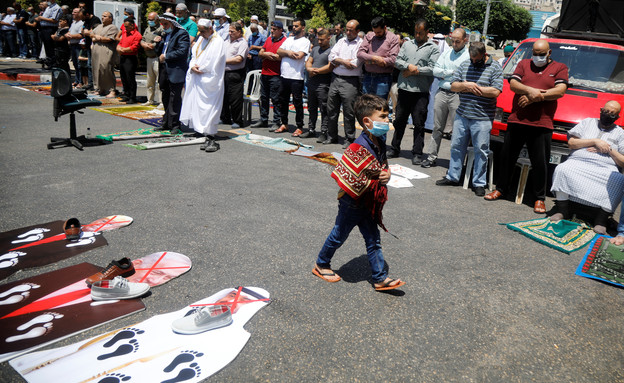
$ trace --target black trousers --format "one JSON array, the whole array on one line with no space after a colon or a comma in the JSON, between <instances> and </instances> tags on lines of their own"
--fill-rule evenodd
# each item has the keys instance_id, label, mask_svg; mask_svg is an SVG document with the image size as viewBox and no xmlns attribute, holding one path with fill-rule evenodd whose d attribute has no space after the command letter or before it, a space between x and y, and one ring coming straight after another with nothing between
<instances>
[{"instance_id":1,"label":"black trousers","mask_svg":"<svg viewBox=\"0 0 624 383\"><path fill-rule=\"evenodd\" d=\"M56 32L57 28L55 27L41 27L40 32L40 39L45 50L46 57L50 59L50 63L55 57L54 46L54 42L51 36Z\"/></svg>"},{"instance_id":2,"label":"black trousers","mask_svg":"<svg viewBox=\"0 0 624 383\"><path fill-rule=\"evenodd\" d=\"M281 102L280 98L281 90L281 79L279 75L261 75L261 91L260 102L261 106L260 110L261 122L268 122L269 118L269 112L270 108L269 99L273 104L273 123L277 125L281 124Z\"/></svg>"},{"instance_id":3,"label":"black trousers","mask_svg":"<svg viewBox=\"0 0 624 383\"><path fill-rule=\"evenodd\" d=\"M282 86L280 100L281 98L281 116L282 124L288 126L290 96L292 93L293 102L296 113L295 118L297 129L303 129L304 123L303 96L304 80L300 80L288 79L281 77Z\"/></svg>"},{"instance_id":4,"label":"black trousers","mask_svg":"<svg viewBox=\"0 0 624 383\"><path fill-rule=\"evenodd\" d=\"M316 82L312 80L308 80L308 103L309 119L308 126L309 130L314 131L316 127L316 123L318 118L318 113L319 107L321 114L321 132L326 133L328 129L327 102L330 82Z\"/></svg>"},{"instance_id":5,"label":"black trousers","mask_svg":"<svg viewBox=\"0 0 624 383\"><path fill-rule=\"evenodd\" d=\"M136 72L138 65L138 59L136 55L120 55L120 75L125 94L128 98L132 100L136 100L137 85L136 80Z\"/></svg>"},{"instance_id":6,"label":"black trousers","mask_svg":"<svg viewBox=\"0 0 624 383\"><path fill-rule=\"evenodd\" d=\"M161 98L165 112L163 119L163 126L169 129L180 129L181 124L179 119L182 103L182 90L185 84L184 82L178 83L171 83L168 78L165 66L161 63L159 66L159 85L161 92Z\"/></svg>"},{"instance_id":7,"label":"black trousers","mask_svg":"<svg viewBox=\"0 0 624 383\"><path fill-rule=\"evenodd\" d=\"M242 113L243 103L243 91L245 76L245 69L238 70L225 72L224 81L224 100L220 118L224 124L236 123L243 127Z\"/></svg>"},{"instance_id":8,"label":"black trousers","mask_svg":"<svg viewBox=\"0 0 624 383\"><path fill-rule=\"evenodd\" d=\"M427 117L429 94L428 92L410 92L400 89L398 91L398 99L396 111L396 116L393 123L395 130L392 141L391 146L397 153L400 152L400 145L405 132L406 127L409 116L411 115L414 127L412 153L414 155L422 155L424 144L424 127Z\"/></svg>"},{"instance_id":9,"label":"black trousers","mask_svg":"<svg viewBox=\"0 0 624 383\"><path fill-rule=\"evenodd\" d=\"M538 200L545 200L548 170L548 165L550 158L552 130L546 128L520 124L509 123L506 132L502 152L502 166L497 185L497 190L503 194L508 193L515 165L522 148L526 144L529 157L532 169L530 175L532 182L534 194Z\"/></svg>"}]
</instances>

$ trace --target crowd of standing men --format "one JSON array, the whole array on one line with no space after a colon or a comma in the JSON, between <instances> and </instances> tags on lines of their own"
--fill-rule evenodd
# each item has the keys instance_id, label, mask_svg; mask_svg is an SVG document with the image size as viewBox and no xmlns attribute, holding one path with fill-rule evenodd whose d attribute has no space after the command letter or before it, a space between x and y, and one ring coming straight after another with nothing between
<instances>
[{"instance_id":1,"label":"crowd of standing men","mask_svg":"<svg viewBox=\"0 0 624 383\"><path fill-rule=\"evenodd\" d=\"M128 103L137 103L135 78L140 47L145 52L147 69L147 105L158 105L156 90L158 84L164 110L163 125L156 129L180 133L184 125L207 137L201 149L211 153L220 149L215 137L218 124L228 124L234 129L243 127L244 82L249 71L260 71L260 118L252 127L304 138L316 138L318 143L335 144L341 141L338 128L341 114L344 128L343 148L347 148L356 138L355 100L362 94L372 94L392 102L394 134L387 151L388 159L401 155L401 143L410 117L414 130L410 156L413 164L427 168L436 165L442 137L450 121L452 128L450 164L445 177L435 183L440 186L458 186L466 152L471 144L474 154L472 185L475 195L494 201L508 193L514 166L523 144L528 147L536 214L546 213L545 199L548 182L548 164L556 101L564 95L568 84L568 67L552 59L548 42L540 39L533 44L532 58L519 61L510 80L510 88L515 94L503 150L503 168L495 191L485 194L490 137L497 99L503 88L502 65L488 54L482 41L468 44L468 35L459 27L449 35L450 47L441 35L431 40L428 22L422 18L415 21L413 39L404 39L389 30L383 17L374 17L366 34L357 20L336 24L333 29L306 29L305 19L295 18L289 32L280 21L273 21L269 27L253 15L249 27L242 20L232 21L223 7L215 9L211 18L194 19L183 2L159 15L154 12L147 15L148 25L141 34L136 25L133 9L125 8L123 25L119 30L113 23L112 15L105 11L98 19L81 2L76 9L62 8L54 0L40 1L40 12L23 11L16 2L1 18L2 53L6 56L43 57L50 64L71 72L67 61L72 60L75 71L74 86L90 89L101 96L117 97L114 67L119 66L124 92L121 97ZM591 187L562 185L562 179L557 179L553 191L557 193L559 215L554 218L568 217L567 199L589 192L583 201L594 205L597 199L604 200L600 223L594 229L604 233L604 219L614 211L620 201L623 187L618 186L594 198L603 180ZM580 128L570 134L589 134L580 147L576 141L570 147L575 150L588 147L589 153L601 155L608 177L624 165L624 134L615 133L611 147ZM613 128L620 111L620 104L611 101L601 111L601 119L583 123L603 132ZM430 140L425 143L425 126L428 116L433 122ZM295 130L288 124L291 102L295 112ZM309 115L308 124L304 127L304 101L306 97ZM597 170L590 166L588 173L595 174ZM318 113L322 122L317 132Z\"/></svg>"}]
</instances>

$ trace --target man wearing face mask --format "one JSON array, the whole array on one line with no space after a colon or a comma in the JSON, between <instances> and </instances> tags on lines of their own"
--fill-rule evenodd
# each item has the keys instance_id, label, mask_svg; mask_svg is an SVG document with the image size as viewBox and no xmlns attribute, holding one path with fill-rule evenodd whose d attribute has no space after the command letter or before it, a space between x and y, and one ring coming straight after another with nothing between
<instances>
[{"instance_id":1,"label":"man wearing face mask","mask_svg":"<svg viewBox=\"0 0 624 383\"><path fill-rule=\"evenodd\" d=\"M492 201L502 197L509 191L511 179L516 162L522 148L526 144L532 168L531 173L533 189L536 199L534 206L534 213L542 214L546 213L545 199L554 115L557 108L557 99L563 97L567 88L568 78L568 69L566 65L552 60L550 47L546 40L537 40L533 45L533 57L519 62L512 76L509 81L511 89L515 94L502 149L502 166L498 181L496 190L486 195L484 199Z\"/></svg>"},{"instance_id":2,"label":"man wearing face mask","mask_svg":"<svg viewBox=\"0 0 624 383\"><path fill-rule=\"evenodd\" d=\"M570 200L586 205L601 207L594 219L594 231L599 234L606 234L606 229L608 218L616 209L624 194L624 176L619 172L624 166L624 131L614 123L619 117L621 106L617 101L608 101L600 110L600 117L584 119L568 132L568 145L572 151L566 161L557 166L553 175L553 184L551 190L556 196L556 209L557 213L551 216L551 221L558 221L562 219L570 219L572 214L569 204Z\"/></svg>"},{"instance_id":3,"label":"man wearing face mask","mask_svg":"<svg viewBox=\"0 0 624 383\"><path fill-rule=\"evenodd\" d=\"M481 197L485 195L486 175L491 130L496 106L496 99L502 90L503 86L502 68L491 56L486 54L485 44L481 42L475 42L470 44L469 50L470 60L464 61L456 71L451 81L451 91L459 93L460 103L455 116L451 145L451 157L447 175L435 184L439 186L458 186L469 141L470 139L474 148L474 161L472 183L475 195Z\"/></svg>"},{"instance_id":4,"label":"man wearing face mask","mask_svg":"<svg viewBox=\"0 0 624 383\"><path fill-rule=\"evenodd\" d=\"M218 8L214 10L213 17L213 24L215 32L226 42L229 38L229 17L226 12L224 8Z\"/></svg>"},{"instance_id":5,"label":"man wearing face mask","mask_svg":"<svg viewBox=\"0 0 624 383\"><path fill-rule=\"evenodd\" d=\"M246 65L247 67L247 71L258 70L262 68L262 60L259 56L259 53L266 41L266 37L265 37L259 33L259 29L258 24L252 23L249 28L250 32L250 36L247 40L249 48Z\"/></svg>"},{"instance_id":6,"label":"man wearing face mask","mask_svg":"<svg viewBox=\"0 0 624 383\"><path fill-rule=\"evenodd\" d=\"M398 157L400 153L400 146L410 114L411 114L414 126L412 151L412 164L419 165L423 154L424 140L424 127L427 116L429 97L429 90L433 81L433 68L439 56L439 47L433 42L428 40L429 25L425 19L419 19L415 21L414 34L415 38L403 44L396 59L395 66L400 72L398 79L398 99L394 124L395 129L391 146L387 154L389 158Z\"/></svg>"},{"instance_id":7,"label":"man wearing face mask","mask_svg":"<svg viewBox=\"0 0 624 383\"><path fill-rule=\"evenodd\" d=\"M158 78L158 68L159 64L158 55L155 49L157 42L155 41L157 37L161 38L164 34L163 28L160 24L158 14L155 12L151 12L148 16L148 26L145 30L141 42L141 46L143 49L147 58L147 102L143 105L158 105L158 103L155 96L156 82Z\"/></svg>"},{"instance_id":8,"label":"man wearing face mask","mask_svg":"<svg viewBox=\"0 0 624 383\"><path fill-rule=\"evenodd\" d=\"M198 27L196 23L192 20L191 20L189 16L189 12L187 6L183 3L178 3L175 8L177 20L180 25L187 31L189 35L190 42L192 45L195 39L198 34Z\"/></svg>"}]
</instances>

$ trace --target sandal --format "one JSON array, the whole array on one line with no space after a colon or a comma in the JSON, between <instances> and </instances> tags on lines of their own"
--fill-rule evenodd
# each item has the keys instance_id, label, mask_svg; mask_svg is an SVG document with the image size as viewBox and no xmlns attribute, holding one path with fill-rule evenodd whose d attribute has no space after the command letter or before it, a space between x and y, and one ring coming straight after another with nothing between
<instances>
[{"instance_id":1,"label":"sandal","mask_svg":"<svg viewBox=\"0 0 624 383\"><path fill-rule=\"evenodd\" d=\"M313 274L326 281L332 283L338 282L341 280L340 276L335 273L332 270L331 273L323 273L315 264L315 266L312 271ZM333 277L338 279L329 279Z\"/></svg>"},{"instance_id":2,"label":"sandal","mask_svg":"<svg viewBox=\"0 0 624 383\"><path fill-rule=\"evenodd\" d=\"M384 281L376 284L381 285L376 287L374 283L373 285L374 289L377 291L382 291L395 289L402 286L406 284L406 282L399 280L401 279L395 279L389 278ZM392 283L397 282L396 285Z\"/></svg>"},{"instance_id":3,"label":"sandal","mask_svg":"<svg viewBox=\"0 0 624 383\"><path fill-rule=\"evenodd\" d=\"M534 205L534 212L538 214L544 214L546 213L546 209L544 201L540 200L537 200Z\"/></svg>"}]
</instances>

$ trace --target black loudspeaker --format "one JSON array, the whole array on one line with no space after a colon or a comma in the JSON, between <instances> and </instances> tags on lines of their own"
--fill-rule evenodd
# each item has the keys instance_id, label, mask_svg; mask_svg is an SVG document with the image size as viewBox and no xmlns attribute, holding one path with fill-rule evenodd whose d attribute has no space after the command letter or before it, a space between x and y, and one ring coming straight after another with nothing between
<instances>
[{"instance_id":1,"label":"black loudspeaker","mask_svg":"<svg viewBox=\"0 0 624 383\"><path fill-rule=\"evenodd\" d=\"M558 30L561 32L569 31L580 32L590 32L614 35L624 38L624 1L620 0L563 0L561 11L561 15Z\"/></svg>"}]
</instances>

